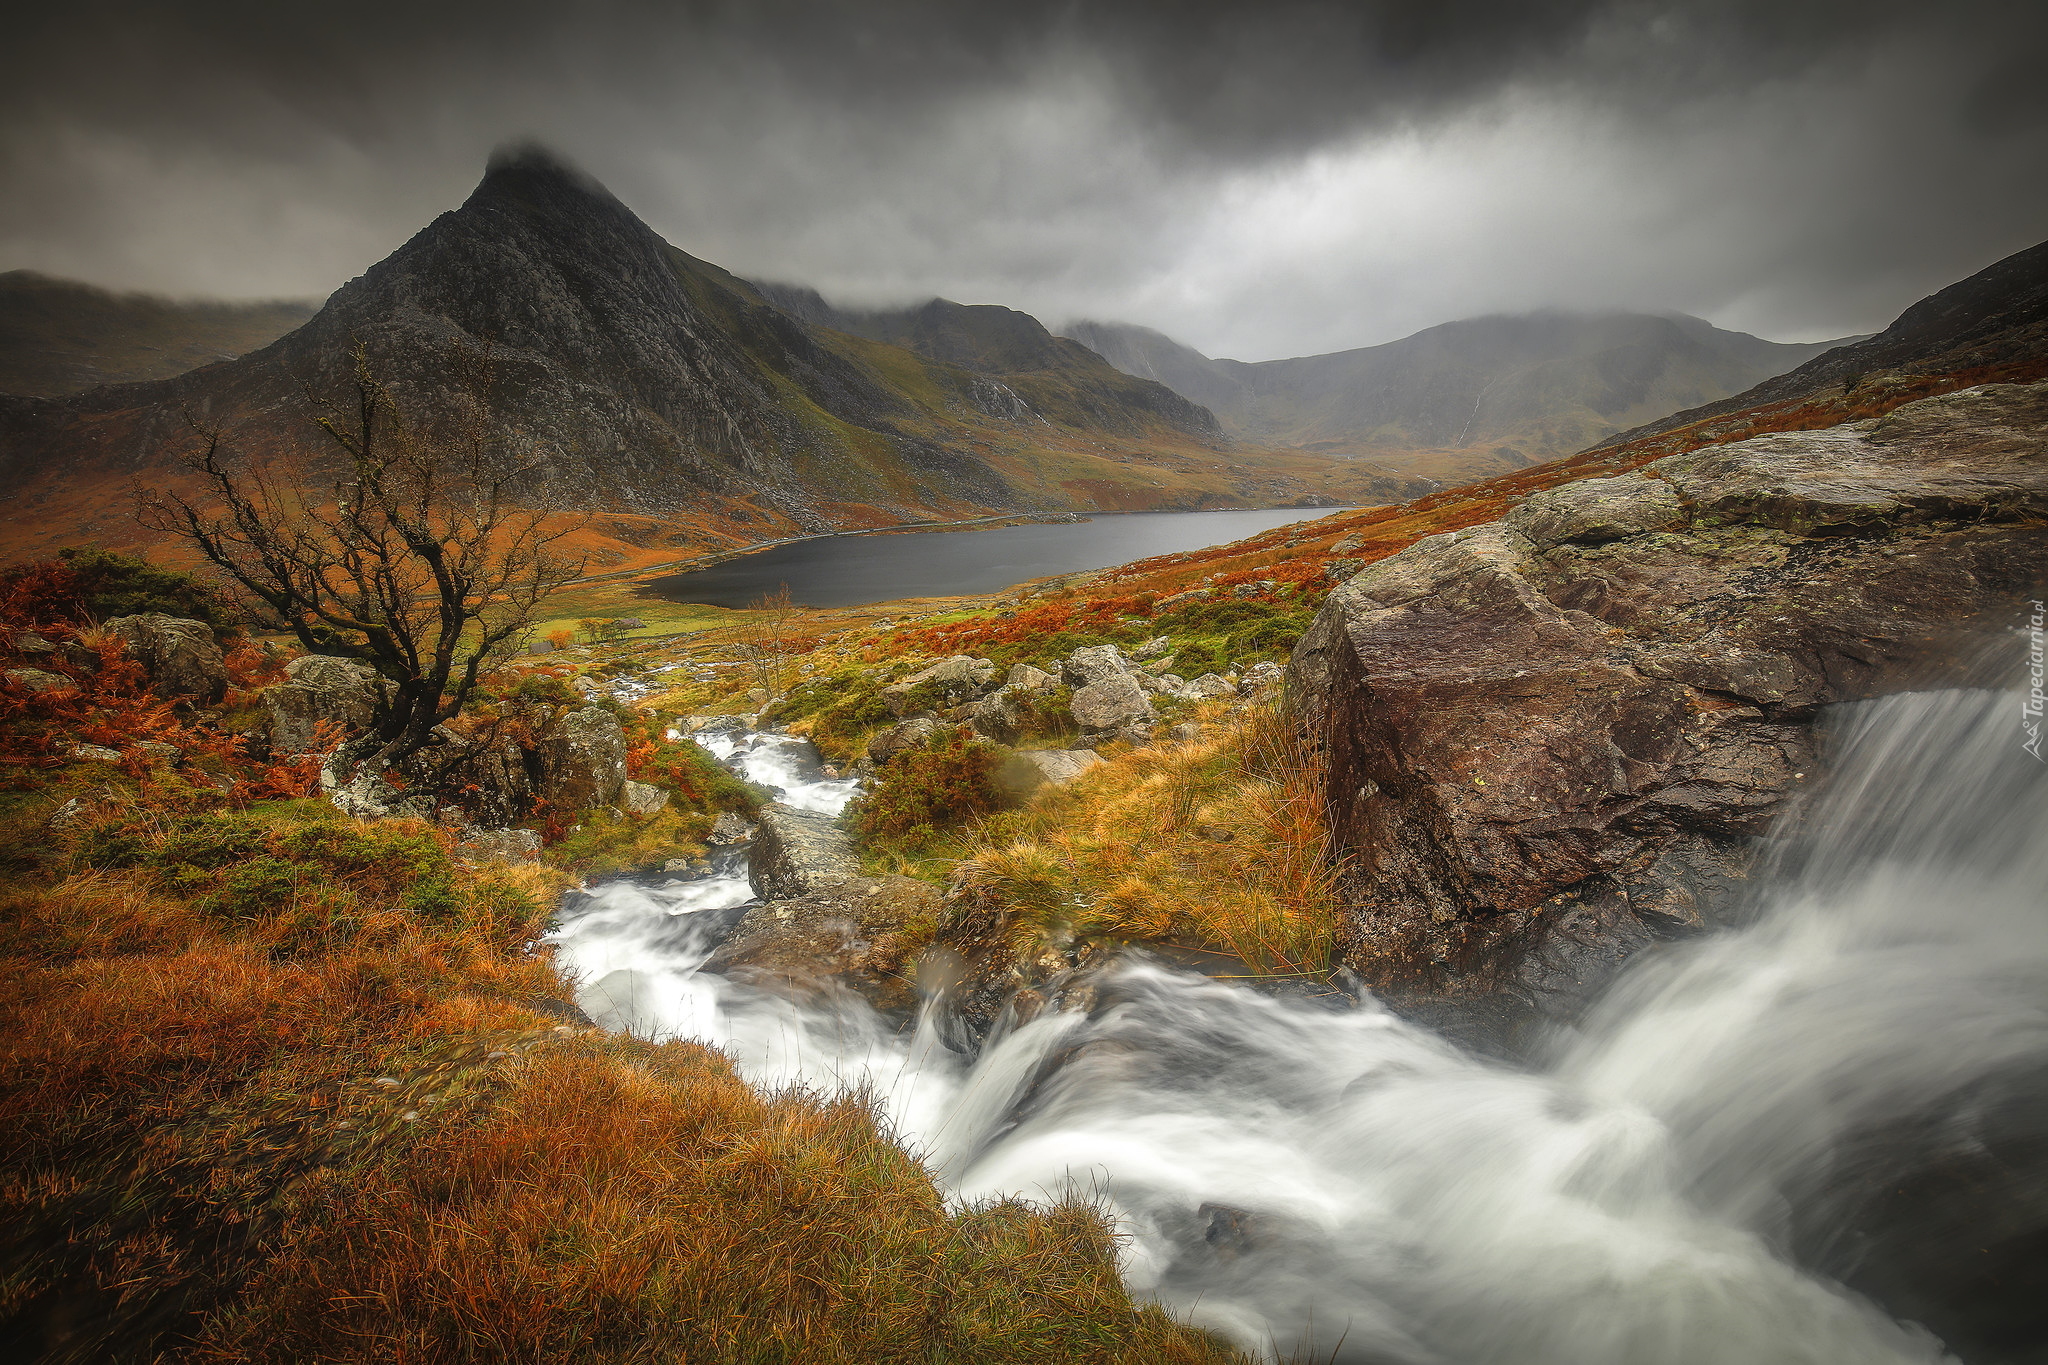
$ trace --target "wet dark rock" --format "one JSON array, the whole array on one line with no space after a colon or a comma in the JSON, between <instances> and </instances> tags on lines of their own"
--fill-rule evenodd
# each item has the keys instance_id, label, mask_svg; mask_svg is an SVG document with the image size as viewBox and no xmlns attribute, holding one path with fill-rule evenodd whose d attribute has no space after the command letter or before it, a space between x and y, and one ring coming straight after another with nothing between
<instances>
[{"instance_id":1,"label":"wet dark rock","mask_svg":"<svg viewBox=\"0 0 2048 1365\"><path fill-rule=\"evenodd\" d=\"M755 837L758 828L743 816L734 811L725 811L718 816L706 837L706 842L713 845L733 845L745 843Z\"/></svg>"},{"instance_id":2,"label":"wet dark rock","mask_svg":"<svg viewBox=\"0 0 2048 1365\"><path fill-rule=\"evenodd\" d=\"M1821 706L1918 687L1974 681L1974 660L2008 633L2048 575L2048 387L1989 386L1910 404L1881 419L1817 432L1775 435L1656 461L1637 474L1535 496L1500 522L1424 539L1336 588L1292 657L1289 698L1297 719L1329 749L1332 832L1347 862L1338 957L1396 996L1503 1000L1568 1015L1643 945L1735 914L1754 846L1818 767L1811 722Z\"/></svg>"},{"instance_id":3,"label":"wet dark rock","mask_svg":"<svg viewBox=\"0 0 2048 1365\"><path fill-rule=\"evenodd\" d=\"M703 968L743 981L770 978L779 986L818 987L833 983L854 988L885 1013L906 1014L916 1003L916 990L908 975L910 955L925 941L940 909L940 893L927 883L903 876L872 878L855 875L816 885L802 894L772 899L751 907Z\"/></svg>"},{"instance_id":4,"label":"wet dark rock","mask_svg":"<svg viewBox=\"0 0 2048 1365\"><path fill-rule=\"evenodd\" d=\"M839 827L833 816L772 802L761 810L759 828L748 854L750 882L755 894L765 901L799 898L858 876L859 860L849 835Z\"/></svg>"}]
</instances>

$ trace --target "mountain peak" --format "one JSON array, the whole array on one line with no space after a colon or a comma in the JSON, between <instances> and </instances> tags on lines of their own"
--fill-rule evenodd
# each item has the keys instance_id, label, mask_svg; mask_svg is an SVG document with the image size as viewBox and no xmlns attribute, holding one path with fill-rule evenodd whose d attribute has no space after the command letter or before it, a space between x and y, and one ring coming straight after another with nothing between
<instances>
[{"instance_id":1,"label":"mountain peak","mask_svg":"<svg viewBox=\"0 0 2048 1365\"><path fill-rule=\"evenodd\" d=\"M599 198L614 205L620 203L602 183L560 154L536 141L506 143L493 150L487 162L485 175L471 196L472 202L504 197L525 200L554 198L566 194Z\"/></svg>"}]
</instances>

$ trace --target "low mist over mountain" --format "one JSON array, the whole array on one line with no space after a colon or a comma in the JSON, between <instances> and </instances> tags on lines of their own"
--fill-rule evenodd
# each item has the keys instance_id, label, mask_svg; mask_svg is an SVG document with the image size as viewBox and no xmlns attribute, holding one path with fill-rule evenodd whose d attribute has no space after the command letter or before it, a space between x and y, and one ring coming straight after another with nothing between
<instances>
[{"instance_id":1,"label":"low mist over mountain","mask_svg":"<svg viewBox=\"0 0 2048 1365\"><path fill-rule=\"evenodd\" d=\"M1733 394L1816 356L1839 343L1783 344L1717 328L1699 319L1679 315L1545 313L1481 317L1444 324L1389 344L1330 354L1254 363L1210 358L1155 331L1123 324L1078 322L1064 330L1127 373L1157 380L1214 411L1232 436L1319 451L1354 451L1387 465L1443 478L1474 478L1569 454L1658 415Z\"/></svg>"},{"instance_id":2,"label":"low mist over mountain","mask_svg":"<svg viewBox=\"0 0 2048 1365\"><path fill-rule=\"evenodd\" d=\"M286 300L254 303L190 302L140 294L120 294L23 270L0 273L0 393L45 396L67 395L107 384L167 378L262 347L309 320L318 309L318 303Z\"/></svg>"},{"instance_id":3,"label":"low mist over mountain","mask_svg":"<svg viewBox=\"0 0 2048 1365\"><path fill-rule=\"evenodd\" d=\"M1214 416L1160 384L1127 375L1019 312L935 302L905 315L847 315L781 290L777 307L754 286L670 246L597 183L531 148L498 157L472 196L338 292L308 323L257 352L169 379L67 397L0 399L0 482L20 535L105 512L116 486L169 469L196 438L188 414L224 428L234 446L265 454L325 450L308 401L346 388L357 345L411 413L430 427L462 409L458 359L483 360L491 377L484 407L492 440L536 471L533 494L568 507L680 519L741 539L978 511L1386 500L1423 487L1354 463L1310 480L1286 458L1264 464L1221 438Z\"/></svg>"},{"instance_id":4,"label":"low mist over mountain","mask_svg":"<svg viewBox=\"0 0 2048 1365\"><path fill-rule=\"evenodd\" d=\"M1962 375L1981 383L2026 375L2048 349L2048 241L2002 259L1912 305L1880 333L1827 350L1794 369L1769 378L1738 394L1668 415L1612 437L1602 445L1613 445L1695 424L1714 417L1828 394L1852 397L1864 387L1879 388L1926 377Z\"/></svg>"}]
</instances>

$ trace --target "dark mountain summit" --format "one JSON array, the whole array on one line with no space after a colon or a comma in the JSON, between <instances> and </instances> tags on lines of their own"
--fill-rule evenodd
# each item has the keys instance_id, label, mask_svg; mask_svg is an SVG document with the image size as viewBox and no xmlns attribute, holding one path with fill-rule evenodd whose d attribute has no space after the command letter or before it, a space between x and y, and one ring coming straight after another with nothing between
<instances>
[{"instance_id":1,"label":"dark mountain summit","mask_svg":"<svg viewBox=\"0 0 2048 1365\"><path fill-rule=\"evenodd\" d=\"M223 425L238 444L261 451L320 449L304 397L337 392L347 383L357 345L410 410L430 423L452 417L464 399L450 377L461 357L485 358L491 380L484 411L494 441L544 470L545 496L567 506L818 528L961 508L1071 505L1062 496L1023 492L994 461L1029 438L1110 434L1192 442L1209 438L1213 419L1159 386L1127 378L1077 346L1057 386L1006 384L978 370L821 330L771 305L750 285L669 245L601 186L537 149L498 155L469 199L339 290L309 323L258 352L160 382L114 386L64 400L0 399L0 487L132 475L165 466L191 437L186 412Z\"/></svg>"}]
</instances>

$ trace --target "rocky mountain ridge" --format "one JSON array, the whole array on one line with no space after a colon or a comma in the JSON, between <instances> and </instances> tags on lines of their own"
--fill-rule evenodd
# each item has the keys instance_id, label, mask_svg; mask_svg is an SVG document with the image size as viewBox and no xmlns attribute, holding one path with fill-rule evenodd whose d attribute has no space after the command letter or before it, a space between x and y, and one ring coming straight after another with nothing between
<instances>
[{"instance_id":1,"label":"rocky mountain ridge","mask_svg":"<svg viewBox=\"0 0 2048 1365\"><path fill-rule=\"evenodd\" d=\"M1038 399L1039 410L1056 410L1062 405L1045 390L1069 386L1079 409L1097 424L1136 432L1128 412L1150 413L1197 434L1221 435L1221 426L1211 411L1151 376L1131 376L1079 342L1052 334L1032 315L997 305L964 305L940 298L899 310L852 310L831 306L817 291L797 286L756 283L754 287L772 304L805 323L900 347L926 358L979 373L1015 380L1026 376L1026 393Z\"/></svg>"},{"instance_id":2,"label":"rocky mountain ridge","mask_svg":"<svg viewBox=\"0 0 2048 1365\"><path fill-rule=\"evenodd\" d=\"M1828 349L1803 364L1727 398L1676 412L1608 438L1601 447L1617 446L1703 422L1727 414L1825 395L1854 395L1860 388L1889 381L1984 370L2038 361L2048 349L2048 241L2008 256L1912 305L1882 332Z\"/></svg>"},{"instance_id":3,"label":"rocky mountain ridge","mask_svg":"<svg viewBox=\"0 0 2048 1365\"><path fill-rule=\"evenodd\" d=\"M1214 359L1149 329L1114 323L1076 322L1064 330L1123 370L1165 383L1215 411L1228 431L1241 439L1320 449L1347 450L1436 477L1473 477L1506 471L1574 452L1650 416L1741 390L1837 345L1773 343L1681 315L1550 313L1475 317L1447 323L1382 346L1256 363Z\"/></svg>"}]
</instances>

